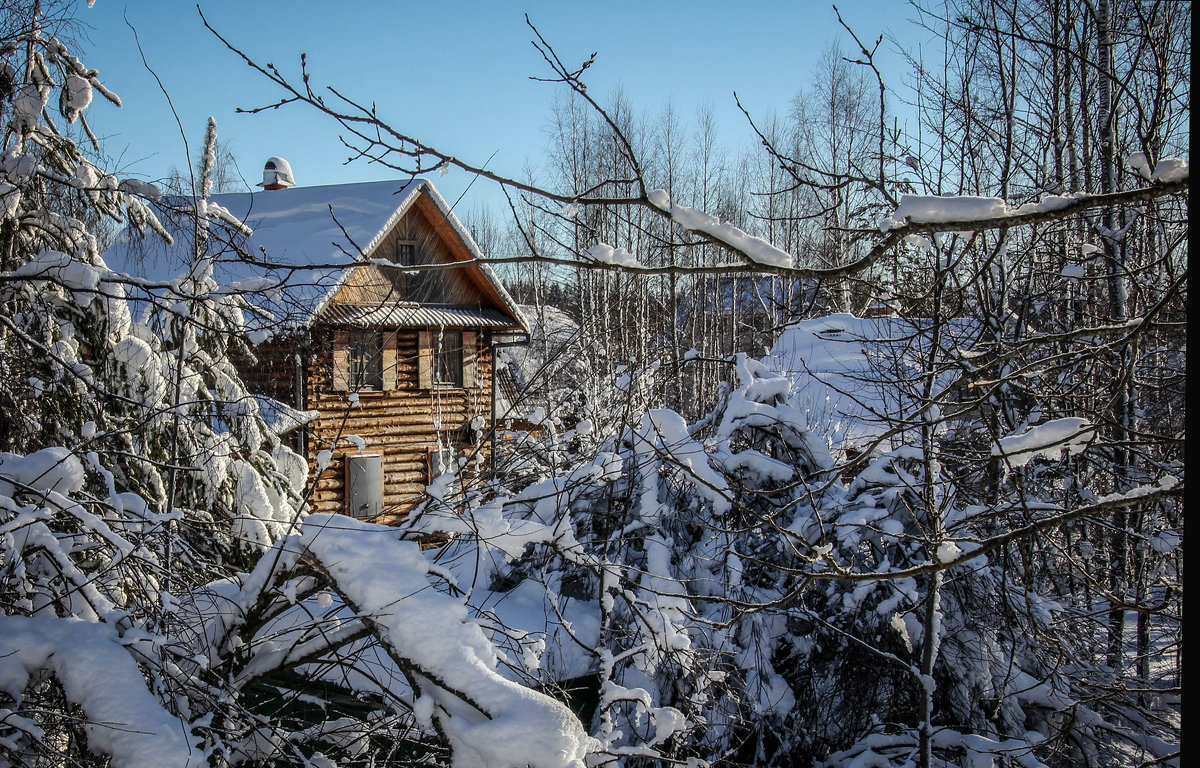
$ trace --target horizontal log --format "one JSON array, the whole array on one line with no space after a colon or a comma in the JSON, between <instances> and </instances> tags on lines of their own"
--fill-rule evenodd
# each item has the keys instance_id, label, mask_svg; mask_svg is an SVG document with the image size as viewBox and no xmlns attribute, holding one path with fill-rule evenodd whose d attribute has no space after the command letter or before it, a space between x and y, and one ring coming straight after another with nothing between
<instances>
[{"instance_id":1,"label":"horizontal log","mask_svg":"<svg viewBox=\"0 0 1200 768\"><path fill-rule=\"evenodd\" d=\"M384 482L385 496L392 496L396 494L406 492L402 489L412 489L423 490L427 482L427 471L423 469L416 471L412 471L385 473ZM328 472L323 474L316 484L315 493L320 495L333 494L340 496L344 493L345 487L344 479Z\"/></svg>"},{"instance_id":2,"label":"horizontal log","mask_svg":"<svg viewBox=\"0 0 1200 768\"><path fill-rule=\"evenodd\" d=\"M402 440L394 442L383 440L368 444L365 454L374 451L383 452L383 464L385 471L402 471L419 469L425 467L427 463L429 450L435 446L432 439L425 443L414 444L414 442ZM479 456L486 457L490 455L490 450L486 445L480 446L458 446L460 456L472 459ZM324 474L344 472L343 454L336 454ZM310 474L316 469L316 462L310 459L308 464Z\"/></svg>"},{"instance_id":3,"label":"horizontal log","mask_svg":"<svg viewBox=\"0 0 1200 768\"><path fill-rule=\"evenodd\" d=\"M348 409L345 405L328 402L310 404L310 409L319 411L321 415L316 421L322 423L340 422L344 420L355 421L375 420L389 417L425 420L431 423L437 413L445 414L470 414L487 418L490 410L487 403L478 400L459 398L443 400L438 406L412 399L392 398L394 399L365 401L360 406Z\"/></svg>"},{"instance_id":4,"label":"horizontal log","mask_svg":"<svg viewBox=\"0 0 1200 768\"><path fill-rule=\"evenodd\" d=\"M414 398L364 399L360 405L349 409L343 404L328 402L312 404L314 410L318 410L322 413L318 420L324 422L340 421L344 419L354 420L375 419L391 415L399 417L403 416L424 418L432 421L436 412L447 413L461 413L470 412L486 416L489 410L486 403L474 399L462 398L444 399L437 405Z\"/></svg>"},{"instance_id":5,"label":"horizontal log","mask_svg":"<svg viewBox=\"0 0 1200 768\"><path fill-rule=\"evenodd\" d=\"M341 430L331 429L327 431L318 429L310 433L310 443L315 451L331 447L332 440L340 435L341 440L338 447L344 450L349 444L347 437L355 434L367 441L367 452L391 446L401 450L413 450L414 446L425 446L430 447L437 442L437 431L429 424L392 424L374 428L387 430L370 432L364 429L357 429L351 425ZM446 420L443 424L442 434L444 443L449 434L469 424L469 420Z\"/></svg>"},{"instance_id":6,"label":"horizontal log","mask_svg":"<svg viewBox=\"0 0 1200 768\"><path fill-rule=\"evenodd\" d=\"M384 495L384 509L389 510L410 508L417 502L424 498L425 485L413 484L405 486L397 493ZM310 497L310 511L320 513L345 514L345 503L340 495L330 494Z\"/></svg>"}]
</instances>

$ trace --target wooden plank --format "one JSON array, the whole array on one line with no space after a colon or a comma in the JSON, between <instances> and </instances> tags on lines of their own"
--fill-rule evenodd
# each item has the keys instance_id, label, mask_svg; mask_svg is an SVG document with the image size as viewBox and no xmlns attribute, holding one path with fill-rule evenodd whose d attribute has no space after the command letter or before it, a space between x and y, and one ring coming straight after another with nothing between
<instances>
[{"instance_id":1,"label":"wooden plank","mask_svg":"<svg viewBox=\"0 0 1200 768\"><path fill-rule=\"evenodd\" d=\"M339 330L333 333L332 345L332 389L341 392L349 391L349 331Z\"/></svg>"},{"instance_id":2,"label":"wooden plank","mask_svg":"<svg viewBox=\"0 0 1200 768\"><path fill-rule=\"evenodd\" d=\"M432 388L432 333L428 330L423 330L418 333L418 388L427 390Z\"/></svg>"},{"instance_id":3,"label":"wooden plank","mask_svg":"<svg viewBox=\"0 0 1200 768\"><path fill-rule=\"evenodd\" d=\"M382 389L386 391L395 390L397 386L397 359L396 342L394 334L384 332L381 352L382 358Z\"/></svg>"},{"instance_id":4,"label":"wooden plank","mask_svg":"<svg viewBox=\"0 0 1200 768\"><path fill-rule=\"evenodd\" d=\"M314 422L315 430L333 439L339 431L350 429L363 436L389 431L391 427L408 427L424 425L432 431L434 414L429 402L412 404L397 403L387 408L362 408L351 411L348 418L342 413L334 413L327 403L319 404L326 406L322 411L328 415ZM486 408L465 402L443 401L438 409L440 419L444 425L449 421L458 425L477 417L487 417ZM345 405L338 409L344 411Z\"/></svg>"},{"instance_id":5,"label":"wooden plank","mask_svg":"<svg viewBox=\"0 0 1200 768\"><path fill-rule=\"evenodd\" d=\"M464 331L462 335L463 343L463 384L464 388L475 388L476 381L477 333L468 331Z\"/></svg>"}]
</instances>

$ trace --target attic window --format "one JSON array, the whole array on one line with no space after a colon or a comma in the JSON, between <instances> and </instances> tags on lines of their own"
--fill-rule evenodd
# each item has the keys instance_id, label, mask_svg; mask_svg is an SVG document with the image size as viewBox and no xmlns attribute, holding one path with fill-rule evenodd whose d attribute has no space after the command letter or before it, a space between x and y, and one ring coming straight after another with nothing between
<instances>
[{"instance_id":1,"label":"attic window","mask_svg":"<svg viewBox=\"0 0 1200 768\"><path fill-rule=\"evenodd\" d=\"M382 344L382 333L377 331L351 331L349 335L349 353L348 357L349 371L349 387L350 391L381 390L383 386Z\"/></svg>"},{"instance_id":2,"label":"attic window","mask_svg":"<svg viewBox=\"0 0 1200 768\"><path fill-rule=\"evenodd\" d=\"M401 266L414 266L416 263L416 243L409 241L401 241L397 243L395 263Z\"/></svg>"}]
</instances>

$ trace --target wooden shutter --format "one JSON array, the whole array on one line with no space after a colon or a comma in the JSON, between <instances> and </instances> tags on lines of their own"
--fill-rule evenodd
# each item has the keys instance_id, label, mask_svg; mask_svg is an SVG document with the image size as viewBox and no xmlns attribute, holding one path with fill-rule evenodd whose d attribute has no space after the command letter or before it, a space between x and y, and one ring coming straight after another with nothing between
<instances>
[{"instance_id":1,"label":"wooden shutter","mask_svg":"<svg viewBox=\"0 0 1200 768\"><path fill-rule=\"evenodd\" d=\"M432 389L432 362L433 340L431 330L421 330L418 334L418 385L420 389Z\"/></svg>"},{"instance_id":2,"label":"wooden shutter","mask_svg":"<svg viewBox=\"0 0 1200 768\"><path fill-rule=\"evenodd\" d=\"M333 333L332 364L332 390L337 391L347 391L349 387L350 370L349 355L349 331L340 330Z\"/></svg>"},{"instance_id":3,"label":"wooden shutter","mask_svg":"<svg viewBox=\"0 0 1200 768\"><path fill-rule=\"evenodd\" d=\"M388 391L397 389L397 368L398 364L397 343L397 332L387 331L382 333L381 355L382 359L382 390Z\"/></svg>"},{"instance_id":4,"label":"wooden shutter","mask_svg":"<svg viewBox=\"0 0 1200 768\"><path fill-rule=\"evenodd\" d=\"M468 388L476 386L477 333L473 332L463 331L462 336L463 386Z\"/></svg>"}]
</instances>

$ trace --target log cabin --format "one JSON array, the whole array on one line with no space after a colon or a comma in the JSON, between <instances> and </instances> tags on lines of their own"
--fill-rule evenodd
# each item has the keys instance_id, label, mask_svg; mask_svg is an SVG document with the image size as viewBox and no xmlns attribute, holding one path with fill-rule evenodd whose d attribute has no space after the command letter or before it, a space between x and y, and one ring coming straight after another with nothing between
<instances>
[{"instance_id":1,"label":"log cabin","mask_svg":"<svg viewBox=\"0 0 1200 768\"><path fill-rule=\"evenodd\" d=\"M133 273L185 268L193 252L207 251L217 280L228 290L245 290L247 329L255 344L237 363L244 382L258 397L261 414L309 461L309 510L387 521L403 515L446 470L455 469L466 482L485 467L494 420L493 347L528 335L520 310L482 259L478 246L430 181L422 179L306 187L296 186L288 163L271 157L264 170L263 191L213 195L208 202L207 237L189 237L188 217L174 218L175 243L158 254L145 253L149 239L124 237L104 256L112 267ZM254 233L239 232L237 222L244 222ZM173 218L168 206L163 206L164 220Z\"/></svg>"}]
</instances>

